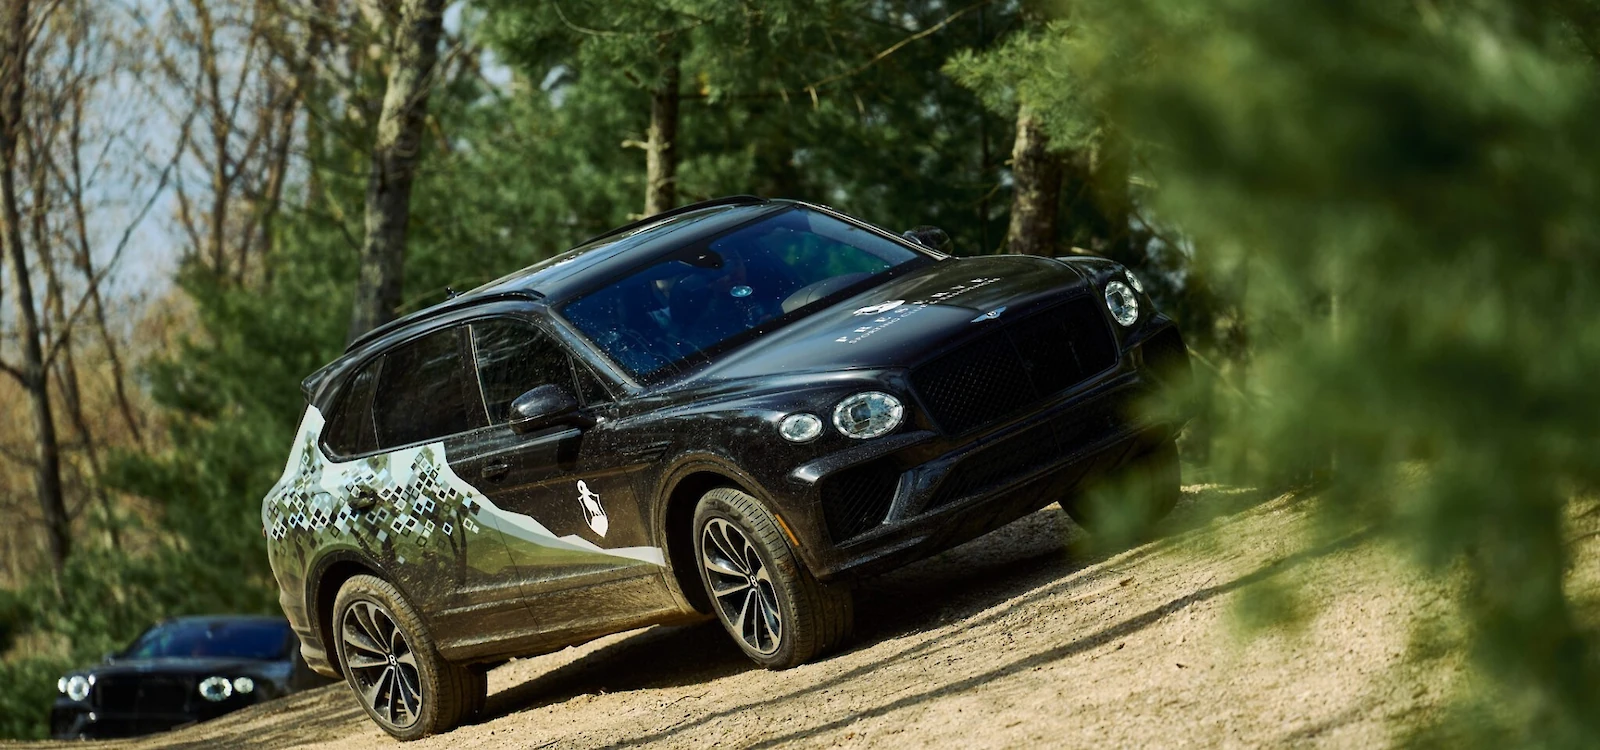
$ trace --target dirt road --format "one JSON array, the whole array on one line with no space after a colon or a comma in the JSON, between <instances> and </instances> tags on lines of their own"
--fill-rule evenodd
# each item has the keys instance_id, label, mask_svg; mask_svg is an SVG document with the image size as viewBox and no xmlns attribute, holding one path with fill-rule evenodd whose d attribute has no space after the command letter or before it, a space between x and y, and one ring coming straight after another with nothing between
<instances>
[{"instance_id":1,"label":"dirt road","mask_svg":"<svg viewBox=\"0 0 1600 750\"><path fill-rule=\"evenodd\" d=\"M1055 505L984 538L859 588L856 638L849 651L781 674L753 669L714 623L626 633L546 656L509 663L491 672L488 716L477 724L409 745L408 749L497 747L878 747L1381 746L1434 709L1461 669L1453 655L1402 667L1410 636L1445 600L1406 572L1381 546L1359 536L1327 541L1308 539L1305 502L1287 496L1263 502L1240 493L1191 487L1166 539L1108 558L1090 559L1068 553L1067 542L1081 533ZM121 747L395 747L365 718L341 684ZM1299 605L1318 612L1297 629L1245 640L1230 626L1239 596L1265 597L1274 583L1297 594Z\"/></svg>"}]
</instances>

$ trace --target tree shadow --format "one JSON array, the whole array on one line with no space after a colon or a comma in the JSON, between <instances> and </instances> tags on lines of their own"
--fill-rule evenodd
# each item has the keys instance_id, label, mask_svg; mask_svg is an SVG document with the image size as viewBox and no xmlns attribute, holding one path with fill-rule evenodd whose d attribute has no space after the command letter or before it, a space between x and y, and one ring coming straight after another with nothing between
<instances>
[{"instance_id":1,"label":"tree shadow","mask_svg":"<svg viewBox=\"0 0 1600 750\"><path fill-rule=\"evenodd\" d=\"M856 591L856 634L849 651L858 651L911 634L938 628L953 620L971 620L974 627L1004 616L1010 610L992 611L998 604L1030 593L1028 601L1055 596L1084 582L1070 576L1108 557L1074 554L1066 542L1083 534L1057 506L1051 506L1003 528L938 555L858 584ZM652 628L491 696L481 720L486 721L524 710L563 702L578 695L698 684L757 668L749 662L714 620L695 625ZM696 723L794 698L838 685L889 663L953 644L950 639L933 639L829 679L821 684L696 719ZM1200 517L1193 508L1220 501L1233 514L1272 498L1268 493L1205 490L1192 493L1180 505L1178 518ZM1167 537L1120 554L1119 566L1133 564L1178 542L1177 537ZM1104 635L1108 640L1144 627L1195 601L1183 600L1120 633ZM672 736L677 728L623 742L628 745L652 742ZM1208 512L1201 523L1168 526L1175 534L1204 525L1220 513ZM1224 591L1215 586L1204 599Z\"/></svg>"}]
</instances>

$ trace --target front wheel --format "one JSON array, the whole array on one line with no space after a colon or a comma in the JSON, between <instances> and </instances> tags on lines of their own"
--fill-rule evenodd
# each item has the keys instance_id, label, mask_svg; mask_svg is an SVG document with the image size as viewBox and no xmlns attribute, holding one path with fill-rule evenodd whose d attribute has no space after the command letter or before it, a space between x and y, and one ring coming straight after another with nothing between
<instances>
[{"instance_id":1,"label":"front wheel","mask_svg":"<svg viewBox=\"0 0 1600 750\"><path fill-rule=\"evenodd\" d=\"M428 735L448 731L482 708L488 690L484 672L447 661L438 652L418 613L392 584L370 575L357 575L345 582L335 599L334 623L338 655L348 685L370 718L389 734L404 742Z\"/></svg>"},{"instance_id":2,"label":"front wheel","mask_svg":"<svg viewBox=\"0 0 1600 750\"><path fill-rule=\"evenodd\" d=\"M749 494L730 488L718 488L707 493L699 502L694 519L695 551L703 584L720 622L748 657L765 668L777 670L795 667L838 646L847 638L853 626L853 602L849 589L841 584L826 584L815 579L794 553L772 514Z\"/></svg>"}]
</instances>

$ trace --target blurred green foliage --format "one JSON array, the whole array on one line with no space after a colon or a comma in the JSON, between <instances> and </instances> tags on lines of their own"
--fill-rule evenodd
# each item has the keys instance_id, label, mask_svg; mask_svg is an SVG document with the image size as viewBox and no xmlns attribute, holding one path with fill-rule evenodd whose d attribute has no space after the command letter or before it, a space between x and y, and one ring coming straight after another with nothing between
<instances>
[{"instance_id":1,"label":"blurred green foliage","mask_svg":"<svg viewBox=\"0 0 1600 750\"><path fill-rule=\"evenodd\" d=\"M1492 688L1460 699L1471 730L1447 722L1421 729L1414 741L1589 748L1600 743L1600 667L1594 623L1579 622L1564 583L1572 558L1564 519L1576 497L1600 480L1591 374L1600 370L1600 291L1595 287L1600 223L1600 86L1593 4L1582 2L1274 2L1259 0L1085 0L1062 5L1062 18L1025 47L960 63L969 78L1018 81L1066 138L1103 127L1134 143L1145 210L1194 244L1187 272L1223 281L1248 331L1248 349L1231 369L1233 391L1214 443L1213 469L1236 480L1268 483L1312 479L1326 481L1322 516L1329 534L1376 522L1431 571L1462 570L1470 652Z\"/></svg>"}]
</instances>

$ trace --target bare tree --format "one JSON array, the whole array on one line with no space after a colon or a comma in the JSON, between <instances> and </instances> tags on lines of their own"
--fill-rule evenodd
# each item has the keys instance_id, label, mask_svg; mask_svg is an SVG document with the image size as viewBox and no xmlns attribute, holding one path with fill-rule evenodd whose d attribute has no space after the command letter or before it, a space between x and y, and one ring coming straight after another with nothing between
<instances>
[{"instance_id":1,"label":"bare tree","mask_svg":"<svg viewBox=\"0 0 1600 750\"><path fill-rule=\"evenodd\" d=\"M60 470L60 449L54 422L40 319L35 304L23 238L16 180L18 141L24 131L23 104L27 86L27 62L32 41L29 0L9 0L0 19L0 235L11 272L12 296L20 329L24 360L20 366L0 362L0 368L17 380L27 394L31 407L34 429L34 485L46 529L52 568L58 578L71 551L70 521L65 507Z\"/></svg>"},{"instance_id":2,"label":"bare tree","mask_svg":"<svg viewBox=\"0 0 1600 750\"><path fill-rule=\"evenodd\" d=\"M409 219L410 194L422 140L427 105L438 56L438 44L442 31L443 0L405 0L391 47L391 65L377 131L366 197L365 235L349 334L352 339L392 319L401 300L406 226Z\"/></svg>"}]
</instances>

